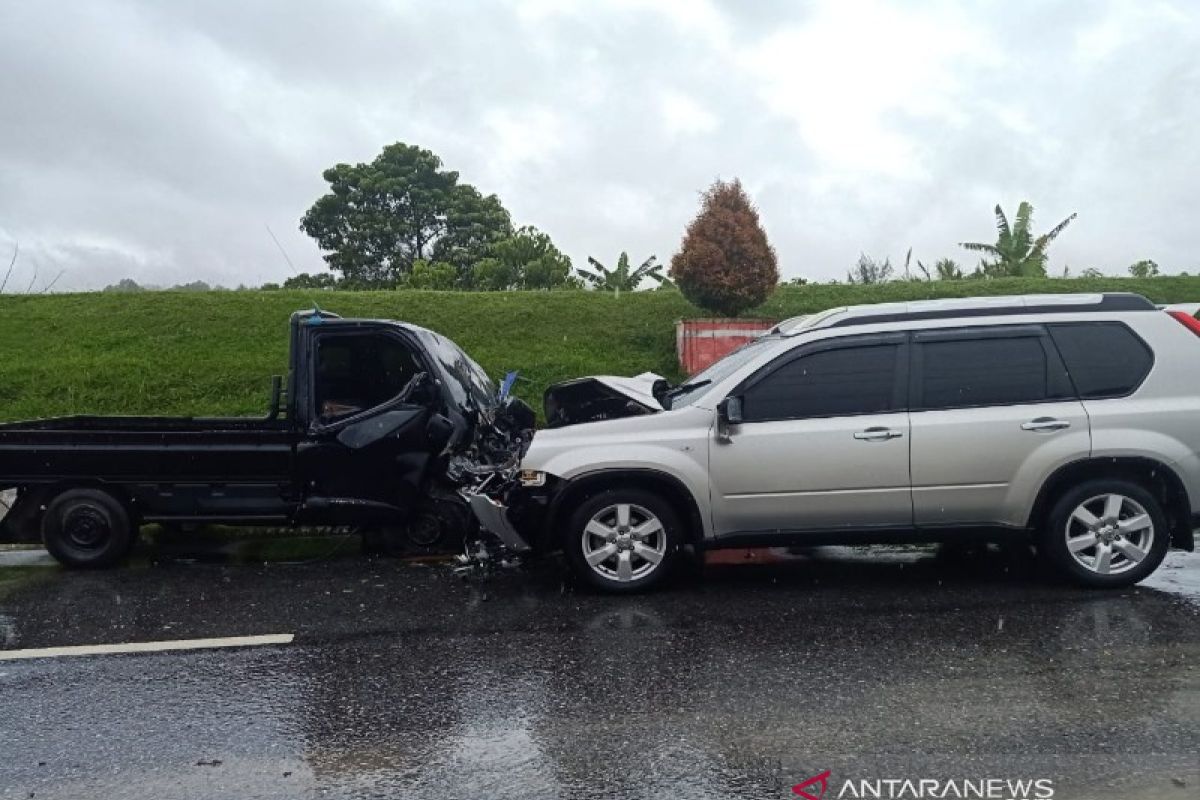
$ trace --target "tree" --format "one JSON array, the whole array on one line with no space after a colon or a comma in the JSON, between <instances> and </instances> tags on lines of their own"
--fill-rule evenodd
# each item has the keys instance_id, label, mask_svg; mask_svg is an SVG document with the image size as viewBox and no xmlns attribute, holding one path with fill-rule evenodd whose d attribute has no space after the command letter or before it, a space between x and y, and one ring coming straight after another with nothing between
<instances>
[{"instance_id":1,"label":"tree","mask_svg":"<svg viewBox=\"0 0 1200 800\"><path fill-rule=\"evenodd\" d=\"M1148 259L1140 260L1129 266L1128 271L1131 276L1137 278L1148 278L1160 276L1160 269L1156 262Z\"/></svg>"},{"instance_id":2,"label":"tree","mask_svg":"<svg viewBox=\"0 0 1200 800\"><path fill-rule=\"evenodd\" d=\"M953 259L947 258L938 259L934 264L934 273L938 280L960 280L964 278L964 274L961 268Z\"/></svg>"},{"instance_id":3,"label":"tree","mask_svg":"<svg viewBox=\"0 0 1200 800\"><path fill-rule=\"evenodd\" d=\"M1081 278L1101 278L1105 276L1099 269L1093 267L1082 270L1079 276Z\"/></svg>"},{"instance_id":4,"label":"tree","mask_svg":"<svg viewBox=\"0 0 1200 800\"><path fill-rule=\"evenodd\" d=\"M847 281L851 284L873 284L886 283L892 279L894 271L889 259L885 258L883 262L878 262L863 252L855 265L847 274Z\"/></svg>"},{"instance_id":5,"label":"tree","mask_svg":"<svg viewBox=\"0 0 1200 800\"><path fill-rule=\"evenodd\" d=\"M331 189L304 214L299 227L316 240L331 268L359 287L394 287L418 259L451 263L462 279L468 275L472 264L483 256L490 245L512 234L511 218L495 195L484 196L470 184L459 183L459 173L442 169L442 161L431 151L397 142L384 148L375 161L353 165L340 163L322 173Z\"/></svg>"},{"instance_id":6,"label":"tree","mask_svg":"<svg viewBox=\"0 0 1200 800\"><path fill-rule=\"evenodd\" d=\"M103 288L102 292L109 293L129 293L146 291L144 288L131 278L122 278L118 283L109 285Z\"/></svg>"},{"instance_id":7,"label":"tree","mask_svg":"<svg viewBox=\"0 0 1200 800\"><path fill-rule=\"evenodd\" d=\"M473 265L471 276L472 288L484 290L536 289L551 289L578 286L577 281L571 277L571 260L554 246L549 236L532 226L523 226L511 236L495 243L488 249L487 256Z\"/></svg>"},{"instance_id":8,"label":"tree","mask_svg":"<svg viewBox=\"0 0 1200 800\"><path fill-rule=\"evenodd\" d=\"M692 303L715 313L734 316L744 310L762 304L774 289L779 279L776 255L760 223L758 213L739 181L735 178L732 182L715 181L703 195L699 213L687 228L678 253L672 258L670 274L685 297Z\"/></svg>"},{"instance_id":9,"label":"tree","mask_svg":"<svg viewBox=\"0 0 1200 800\"><path fill-rule=\"evenodd\" d=\"M662 274L663 266L657 263L655 255L651 255L635 269L631 270L628 255L623 251L619 257L616 267L611 270L594 258L589 256L588 261L593 271L589 272L582 268L577 271L580 277L594 288L613 291L635 291L647 278L661 284L668 279Z\"/></svg>"},{"instance_id":10,"label":"tree","mask_svg":"<svg viewBox=\"0 0 1200 800\"><path fill-rule=\"evenodd\" d=\"M282 285L282 289L332 289L339 288L336 276L329 272L312 274L303 273L287 278Z\"/></svg>"},{"instance_id":11,"label":"tree","mask_svg":"<svg viewBox=\"0 0 1200 800\"><path fill-rule=\"evenodd\" d=\"M419 259L413 263L407 282L408 287L415 289L444 290L451 290L457 287L459 277L457 270L453 265L446 262L431 262Z\"/></svg>"},{"instance_id":12,"label":"tree","mask_svg":"<svg viewBox=\"0 0 1200 800\"><path fill-rule=\"evenodd\" d=\"M994 209L999 238L995 244L964 242L959 245L968 250L987 254L991 258L980 261L979 274L983 277L1042 277L1046 276L1047 246L1078 216L1074 212L1045 234L1035 239L1032 234L1033 206L1024 200L1019 205L1014 226L1010 226L1008 219L999 204Z\"/></svg>"}]
</instances>

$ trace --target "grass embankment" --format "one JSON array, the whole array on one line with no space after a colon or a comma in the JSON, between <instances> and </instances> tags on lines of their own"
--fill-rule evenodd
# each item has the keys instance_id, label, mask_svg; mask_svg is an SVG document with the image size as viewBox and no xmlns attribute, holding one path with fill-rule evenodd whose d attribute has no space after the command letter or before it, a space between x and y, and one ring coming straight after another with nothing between
<instances>
[{"instance_id":1,"label":"grass embankment","mask_svg":"<svg viewBox=\"0 0 1200 800\"><path fill-rule=\"evenodd\" d=\"M317 304L342 315L402 319L434 329L455 340L494 376L518 367L523 375L516 392L539 409L541 391L551 382L587 374L634 374L648 369L678 379L673 323L680 318L707 316L674 292L625 293L619 296L587 292L519 293L248 291L200 293L80 294L0 297L0 420L80 413L111 414L252 415L264 412L270 376L286 370L287 318L291 311ZM780 318L847 304L972 295L1106 290L1139 292L1158 302L1200 302L1200 277L1148 279L1009 280L887 284L876 286L819 285L781 289L752 316Z\"/></svg>"}]
</instances>

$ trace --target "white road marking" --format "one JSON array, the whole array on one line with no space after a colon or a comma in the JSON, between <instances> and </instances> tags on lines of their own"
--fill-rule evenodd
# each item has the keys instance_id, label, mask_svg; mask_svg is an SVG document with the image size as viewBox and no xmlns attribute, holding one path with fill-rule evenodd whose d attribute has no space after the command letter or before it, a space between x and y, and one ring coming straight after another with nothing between
<instances>
[{"instance_id":1,"label":"white road marking","mask_svg":"<svg viewBox=\"0 0 1200 800\"><path fill-rule=\"evenodd\" d=\"M121 643L12 650L0 650L0 661L53 657L140 653L253 646L290 644L294 638L294 633L250 636Z\"/></svg>"}]
</instances>

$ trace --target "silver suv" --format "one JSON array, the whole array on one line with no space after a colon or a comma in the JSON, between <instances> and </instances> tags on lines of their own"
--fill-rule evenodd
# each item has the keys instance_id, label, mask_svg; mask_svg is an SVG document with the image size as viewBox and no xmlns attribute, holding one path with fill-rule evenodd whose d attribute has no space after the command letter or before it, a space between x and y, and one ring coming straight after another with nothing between
<instances>
[{"instance_id":1,"label":"silver suv","mask_svg":"<svg viewBox=\"0 0 1200 800\"><path fill-rule=\"evenodd\" d=\"M1165 310L1131 293L973 298L838 308L786 322L676 387L649 373L635 378L589 377L549 388L546 395L547 429L537 432L510 486L471 501L483 525L514 550L562 549L575 572L592 585L617 592L646 588L662 579L686 544L699 548L963 540L969 537L1032 536L1042 554L1073 580L1094 587L1120 587L1142 580L1160 564L1169 546L1193 549L1192 530L1200 498L1200 322L1186 312Z\"/></svg>"}]
</instances>

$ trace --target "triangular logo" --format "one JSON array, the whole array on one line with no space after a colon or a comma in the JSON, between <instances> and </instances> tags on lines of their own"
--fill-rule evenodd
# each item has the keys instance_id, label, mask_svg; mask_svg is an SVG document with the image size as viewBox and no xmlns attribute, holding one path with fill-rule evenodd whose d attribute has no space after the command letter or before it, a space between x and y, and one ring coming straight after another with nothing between
<instances>
[{"instance_id":1,"label":"triangular logo","mask_svg":"<svg viewBox=\"0 0 1200 800\"><path fill-rule=\"evenodd\" d=\"M831 774L831 770L827 770L791 787L793 793L807 800L821 800L827 788L829 778ZM819 784L819 789L814 789L810 788Z\"/></svg>"}]
</instances>

